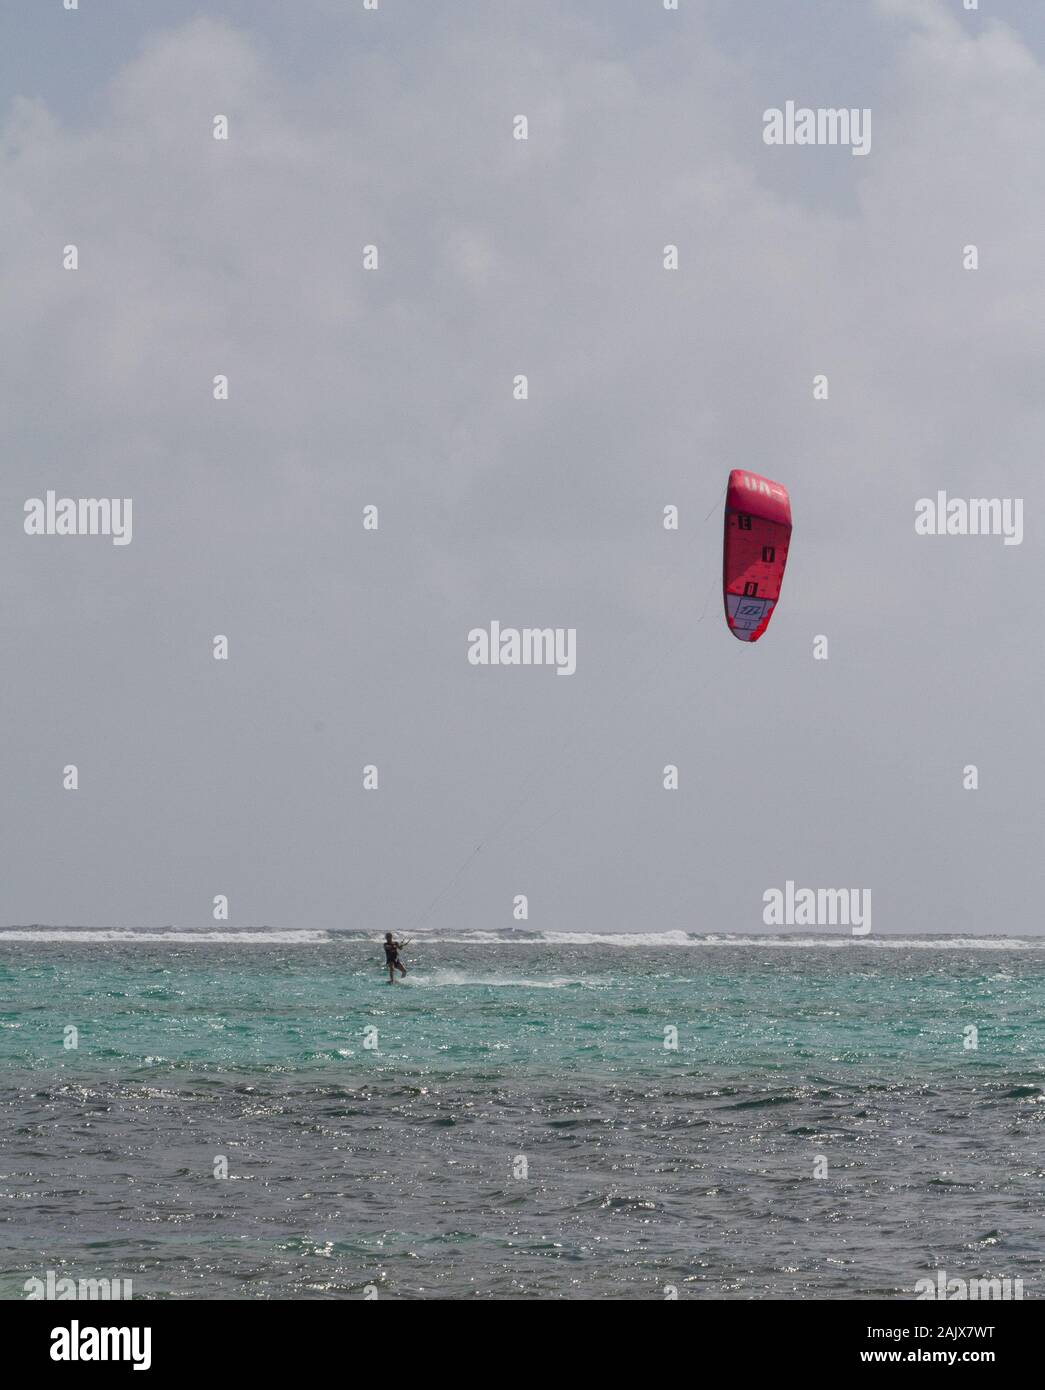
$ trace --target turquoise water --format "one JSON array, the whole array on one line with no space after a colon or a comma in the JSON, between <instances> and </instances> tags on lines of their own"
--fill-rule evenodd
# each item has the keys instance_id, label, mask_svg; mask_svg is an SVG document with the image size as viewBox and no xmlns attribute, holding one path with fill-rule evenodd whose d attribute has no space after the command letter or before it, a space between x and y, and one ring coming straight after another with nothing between
<instances>
[{"instance_id":1,"label":"turquoise water","mask_svg":"<svg viewBox=\"0 0 1045 1390\"><path fill-rule=\"evenodd\" d=\"M18 1297L28 1276L132 1277L135 1297L406 1297L664 1297L668 1287L685 1297L912 1297L915 1281L937 1267L963 1277L1020 1277L1030 1298L1041 1281L1041 1126L1045 1108L1045 953L1042 942L719 940L691 936L527 938L504 933L414 943L407 982L389 989L375 941L346 934L260 932L240 934L0 933L0 1064L3 1068L0 1231L2 1296Z\"/></svg>"}]
</instances>

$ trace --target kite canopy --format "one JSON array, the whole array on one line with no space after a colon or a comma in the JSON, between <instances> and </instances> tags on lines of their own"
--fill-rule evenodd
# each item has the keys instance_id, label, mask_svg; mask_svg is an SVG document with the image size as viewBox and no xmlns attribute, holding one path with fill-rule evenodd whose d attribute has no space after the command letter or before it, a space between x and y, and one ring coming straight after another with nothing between
<instances>
[{"instance_id":1,"label":"kite canopy","mask_svg":"<svg viewBox=\"0 0 1045 1390\"><path fill-rule=\"evenodd\" d=\"M723 557L723 591L726 621L733 635L743 642L756 642L766 630L778 599L786 564L792 528L790 500L784 485L738 468L730 472L725 505Z\"/></svg>"}]
</instances>

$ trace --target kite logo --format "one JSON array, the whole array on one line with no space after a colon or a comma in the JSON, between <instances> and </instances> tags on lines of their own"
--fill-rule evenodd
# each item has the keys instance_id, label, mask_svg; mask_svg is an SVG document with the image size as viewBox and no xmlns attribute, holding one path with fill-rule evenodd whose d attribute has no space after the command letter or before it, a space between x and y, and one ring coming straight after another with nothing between
<instances>
[{"instance_id":1,"label":"kite logo","mask_svg":"<svg viewBox=\"0 0 1045 1390\"><path fill-rule=\"evenodd\" d=\"M483 628L474 628L468 632L468 662L473 665L555 665L557 675L573 675L576 669L576 629L501 628L499 621L493 620L488 631Z\"/></svg>"},{"instance_id":2,"label":"kite logo","mask_svg":"<svg viewBox=\"0 0 1045 1390\"><path fill-rule=\"evenodd\" d=\"M763 893L763 923L768 926L851 926L853 936L867 936L871 930L871 889L826 889L796 888L794 881L787 879L784 890L772 888Z\"/></svg>"},{"instance_id":3,"label":"kite logo","mask_svg":"<svg viewBox=\"0 0 1045 1390\"><path fill-rule=\"evenodd\" d=\"M940 490L935 500L928 498L919 499L915 505L915 532L919 535L981 535L1004 536L1004 546L1021 545L1023 537L1023 498L998 498L948 499L946 492Z\"/></svg>"},{"instance_id":4,"label":"kite logo","mask_svg":"<svg viewBox=\"0 0 1045 1390\"><path fill-rule=\"evenodd\" d=\"M748 490L783 501L787 501L787 491L782 486L758 475L735 470L738 474L738 484ZM750 517L747 517L744 529L750 529Z\"/></svg>"},{"instance_id":5,"label":"kite logo","mask_svg":"<svg viewBox=\"0 0 1045 1390\"><path fill-rule=\"evenodd\" d=\"M818 108L796 107L794 100L787 100L784 109L770 108L763 112L763 142L768 145L849 145L853 156L864 156L870 152L872 115L871 108Z\"/></svg>"}]
</instances>

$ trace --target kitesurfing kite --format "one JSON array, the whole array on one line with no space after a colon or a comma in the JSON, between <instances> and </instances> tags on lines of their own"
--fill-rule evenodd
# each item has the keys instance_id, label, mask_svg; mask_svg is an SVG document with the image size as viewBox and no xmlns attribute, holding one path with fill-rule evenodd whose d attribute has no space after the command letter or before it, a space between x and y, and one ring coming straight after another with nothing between
<instances>
[{"instance_id":1,"label":"kitesurfing kite","mask_svg":"<svg viewBox=\"0 0 1045 1390\"><path fill-rule=\"evenodd\" d=\"M723 592L726 621L733 635L741 641L756 642L765 632L779 597L792 529L790 502L787 490L783 485L747 471L736 469L730 472L725 505L723 555Z\"/></svg>"}]
</instances>

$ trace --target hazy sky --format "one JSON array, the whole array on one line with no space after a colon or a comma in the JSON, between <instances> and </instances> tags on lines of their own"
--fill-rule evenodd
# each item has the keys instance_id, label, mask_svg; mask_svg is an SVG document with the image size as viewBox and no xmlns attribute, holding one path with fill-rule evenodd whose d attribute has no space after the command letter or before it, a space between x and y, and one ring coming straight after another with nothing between
<instances>
[{"instance_id":1,"label":"hazy sky","mask_svg":"<svg viewBox=\"0 0 1045 1390\"><path fill-rule=\"evenodd\" d=\"M763 892L785 884L872 889L875 933L1042 931L1042 440L1045 411L1045 16L1035 3L947 0L678 0L548 0L324 0L198 5L132 0L8 0L0 20L2 377L2 923L210 926L214 895L229 894L232 926L407 928L478 843L488 841L426 925L511 928L513 895L528 894L531 930L762 930ZM768 474L789 487L796 526L781 603L757 646L736 642L721 617L721 498L732 467ZM577 628L577 673L469 666L467 631L496 619L505 625ZM23 506L45 493L133 499L133 540L25 535ZM766 146L762 112L786 104L872 109L872 149ZM942 489L952 497L1024 498L1024 538L915 535L915 502ZM362 790L365 764L378 765L380 791ZM680 790L662 790L665 764L679 766ZM363 246L379 246L380 270L363 270ZM216 374L230 377L229 401L211 398ZM379 507L380 530L363 531L364 505ZM212 659L214 635L228 635L230 660ZM680 507L679 532L663 530L665 505ZM529 376L529 400L512 399L515 374ZM229 140L211 138L216 114L229 117ZM65 765L79 768L79 791L62 789ZM679 246L679 270L662 268L665 245Z\"/></svg>"}]
</instances>

